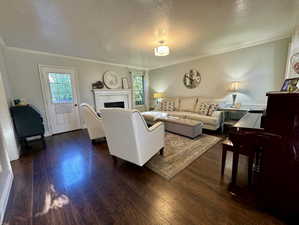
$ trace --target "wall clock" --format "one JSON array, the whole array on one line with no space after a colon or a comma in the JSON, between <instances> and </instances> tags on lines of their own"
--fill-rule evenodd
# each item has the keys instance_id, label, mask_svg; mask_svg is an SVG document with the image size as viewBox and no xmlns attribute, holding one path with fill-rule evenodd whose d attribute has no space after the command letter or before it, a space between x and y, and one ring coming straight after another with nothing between
<instances>
[{"instance_id":1,"label":"wall clock","mask_svg":"<svg viewBox=\"0 0 299 225\"><path fill-rule=\"evenodd\" d=\"M295 72L298 74L299 74L299 52L297 53L295 53L291 58L291 62L292 68L294 71Z\"/></svg>"},{"instance_id":2,"label":"wall clock","mask_svg":"<svg viewBox=\"0 0 299 225\"><path fill-rule=\"evenodd\" d=\"M120 87L121 81L117 73L113 71L106 71L103 76L103 80L106 87L110 89L116 89Z\"/></svg>"},{"instance_id":3,"label":"wall clock","mask_svg":"<svg viewBox=\"0 0 299 225\"><path fill-rule=\"evenodd\" d=\"M190 70L190 71L184 74L183 81L184 85L188 88L192 89L198 87L198 86L201 82L201 75L197 70L193 69Z\"/></svg>"}]
</instances>

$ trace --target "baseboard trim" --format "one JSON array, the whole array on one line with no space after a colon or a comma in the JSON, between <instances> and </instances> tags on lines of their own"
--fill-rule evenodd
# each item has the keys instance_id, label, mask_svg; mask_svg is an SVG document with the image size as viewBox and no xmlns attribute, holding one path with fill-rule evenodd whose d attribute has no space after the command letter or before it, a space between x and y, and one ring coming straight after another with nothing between
<instances>
[{"instance_id":1,"label":"baseboard trim","mask_svg":"<svg viewBox=\"0 0 299 225\"><path fill-rule=\"evenodd\" d=\"M13 176L12 172L9 172L8 178L6 184L5 183L4 188L0 201L0 224L4 223L3 222L4 217L8 201L13 181Z\"/></svg>"},{"instance_id":2,"label":"baseboard trim","mask_svg":"<svg viewBox=\"0 0 299 225\"><path fill-rule=\"evenodd\" d=\"M48 137L52 135L49 131L46 131L44 135L46 137Z\"/></svg>"}]
</instances>

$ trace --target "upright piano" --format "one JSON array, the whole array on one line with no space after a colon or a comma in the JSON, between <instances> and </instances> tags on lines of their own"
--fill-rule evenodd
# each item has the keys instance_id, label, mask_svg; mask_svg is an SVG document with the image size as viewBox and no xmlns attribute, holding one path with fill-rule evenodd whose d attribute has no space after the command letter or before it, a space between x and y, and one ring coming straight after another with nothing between
<instances>
[{"instance_id":1,"label":"upright piano","mask_svg":"<svg viewBox=\"0 0 299 225\"><path fill-rule=\"evenodd\" d=\"M268 101L266 110L259 121L259 115L256 115L255 125L250 128L242 128L247 126L241 123L233 132L235 140L238 140L238 134L243 143L241 144L248 145L253 148L261 150L262 155L260 165L260 172L258 177L257 188L258 199L260 206L274 213L287 219L289 223L295 224L299 224L299 93L279 92L267 92Z\"/></svg>"}]
</instances>

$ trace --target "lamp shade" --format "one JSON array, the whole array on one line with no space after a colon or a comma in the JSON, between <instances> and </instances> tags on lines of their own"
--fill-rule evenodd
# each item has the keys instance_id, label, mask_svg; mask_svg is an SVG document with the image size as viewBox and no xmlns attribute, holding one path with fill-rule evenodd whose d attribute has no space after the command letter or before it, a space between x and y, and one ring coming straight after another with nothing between
<instances>
[{"instance_id":1,"label":"lamp shade","mask_svg":"<svg viewBox=\"0 0 299 225\"><path fill-rule=\"evenodd\" d=\"M156 92L158 93L154 93L153 96L154 99L159 99L164 97L164 94L160 92Z\"/></svg>"},{"instance_id":2,"label":"lamp shade","mask_svg":"<svg viewBox=\"0 0 299 225\"><path fill-rule=\"evenodd\" d=\"M238 81L233 81L231 84L230 90L233 92L236 92L240 90L240 82Z\"/></svg>"}]
</instances>

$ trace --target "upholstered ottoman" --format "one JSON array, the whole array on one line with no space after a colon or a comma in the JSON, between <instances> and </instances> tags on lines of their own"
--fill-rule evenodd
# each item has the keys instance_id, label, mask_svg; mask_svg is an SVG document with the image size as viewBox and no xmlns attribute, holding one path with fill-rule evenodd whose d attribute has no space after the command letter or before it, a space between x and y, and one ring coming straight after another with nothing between
<instances>
[{"instance_id":1,"label":"upholstered ottoman","mask_svg":"<svg viewBox=\"0 0 299 225\"><path fill-rule=\"evenodd\" d=\"M199 121L187 119L177 118L178 117L173 117L167 116L169 117L159 119L159 120L164 122L165 124L165 129L168 131L175 133L192 138L194 138L202 134L203 123Z\"/></svg>"},{"instance_id":2,"label":"upholstered ottoman","mask_svg":"<svg viewBox=\"0 0 299 225\"><path fill-rule=\"evenodd\" d=\"M203 124L203 123L197 120L186 119L172 116L169 116L167 113L154 111L149 111L151 112L143 112L141 113L147 123L147 124L152 125L157 122L160 121L164 122L165 126L165 130L168 131L188 137L193 138L194 138L202 134Z\"/></svg>"}]
</instances>

